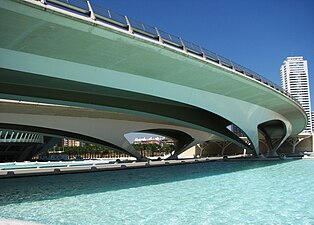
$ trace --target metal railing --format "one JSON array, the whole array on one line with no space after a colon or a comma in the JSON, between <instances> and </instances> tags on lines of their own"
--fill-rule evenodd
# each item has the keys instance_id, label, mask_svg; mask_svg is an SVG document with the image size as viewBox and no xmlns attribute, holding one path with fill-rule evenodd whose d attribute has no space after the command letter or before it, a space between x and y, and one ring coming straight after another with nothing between
<instances>
[{"instance_id":1,"label":"metal railing","mask_svg":"<svg viewBox=\"0 0 314 225\"><path fill-rule=\"evenodd\" d=\"M187 53L191 53L197 57L201 57L206 60L211 61L251 78L276 90L287 96L296 102L302 108L301 104L288 92L273 82L253 71L220 55L217 54L189 41L183 40L179 37L142 23L138 21L119 14L100 6L93 4L91 4L89 0L33 0L43 2L41 3L68 9L73 12L77 12L81 14L84 14L94 20L126 30L127 29L130 33L134 34L134 33L142 35L169 46L175 47Z\"/></svg>"},{"instance_id":2,"label":"metal railing","mask_svg":"<svg viewBox=\"0 0 314 225\"><path fill-rule=\"evenodd\" d=\"M44 142L43 135L38 134L21 132L7 131L0 130L0 143L42 143Z\"/></svg>"}]
</instances>

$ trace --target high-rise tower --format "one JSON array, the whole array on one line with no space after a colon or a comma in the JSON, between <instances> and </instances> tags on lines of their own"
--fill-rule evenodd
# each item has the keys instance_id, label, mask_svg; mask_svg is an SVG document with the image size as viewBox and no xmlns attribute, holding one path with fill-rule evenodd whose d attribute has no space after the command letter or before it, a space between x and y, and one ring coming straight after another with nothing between
<instances>
[{"instance_id":1,"label":"high-rise tower","mask_svg":"<svg viewBox=\"0 0 314 225\"><path fill-rule=\"evenodd\" d=\"M312 111L312 132L314 132L314 111ZM314 149L313 148L313 150L314 150Z\"/></svg>"},{"instance_id":2,"label":"high-rise tower","mask_svg":"<svg viewBox=\"0 0 314 225\"><path fill-rule=\"evenodd\" d=\"M308 123L303 133L312 133L312 121L311 110L310 93L309 82L308 69L307 60L304 60L303 56L292 56L294 57L289 57L285 60L281 66L280 71L282 87L290 93L302 106L307 115L308 119Z\"/></svg>"}]
</instances>

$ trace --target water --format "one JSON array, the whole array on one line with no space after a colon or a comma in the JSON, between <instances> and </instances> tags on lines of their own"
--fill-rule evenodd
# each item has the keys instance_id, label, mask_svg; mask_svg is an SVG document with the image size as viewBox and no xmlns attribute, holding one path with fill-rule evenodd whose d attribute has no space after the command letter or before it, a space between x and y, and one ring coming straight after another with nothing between
<instances>
[{"instance_id":1,"label":"water","mask_svg":"<svg viewBox=\"0 0 314 225\"><path fill-rule=\"evenodd\" d=\"M0 217L32 221L45 224L207 224L314 224L314 160L290 160L273 162L214 162L190 165L172 166L149 169L138 169L119 171L111 171L92 173L26 178L0 180Z\"/></svg>"}]
</instances>

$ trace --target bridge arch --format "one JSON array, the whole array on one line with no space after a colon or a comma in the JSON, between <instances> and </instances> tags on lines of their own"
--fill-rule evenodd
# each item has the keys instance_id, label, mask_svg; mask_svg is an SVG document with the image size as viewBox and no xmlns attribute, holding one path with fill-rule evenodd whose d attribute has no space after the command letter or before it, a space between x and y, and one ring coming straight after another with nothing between
<instances>
[{"instance_id":1,"label":"bridge arch","mask_svg":"<svg viewBox=\"0 0 314 225\"><path fill-rule=\"evenodd\" d=\"M142 132L146 132L164 136L176 141L174 153L167 159L175 159L182 153L190 146L193 144L194 145L199 144L197 143L193 143L195 140L193 137L186 133L179 130L171 129L151 129L147 130L140 131Z\"/></svg>"},{"instance_id":2,"label":"bridge arch","mask_svg":"<svg viewBox=\"0 0 314 225\"><path fill-rule=\"evenodd\" d=\"M119 112L111 112L100 110L73 107L42 104L37 105L22 103L2 103L3 108L0 109L0 124L11 124L11 130L14 125L19 126L48 128L51 134L53 130L59 131L67 136L75 137L79 139L85 139L95 138L91 142L100 143L96 140L102 140L104 145L112 144L117 149L122 149L141 160L141 156L137 153L124 136L127 133L134 132L134 130L158 133L175 138L181 143L175 154L176 155L195 145L217 137L215 134L211 134L207 129L201 130L192 128L188 126L181 126L178 124L171 123L147 117L137 116Z\"/></svg>"},{"instance_id":3,"label":"bridge arch","mask_svg":"<svg viewBox=\"0 0 314 225\"><path fill-rule=\"evenodd\" d=\"M14 124L10 124L0 123L0 127L4 129L15 130L26 132L33 132L44 135L48 135L56 137L62 137L71 138L88 142L105 146L110 148L130 155L136 158L141 158L138 154L137 152L132 151L128 150L128 151L124 149L119 146L101 139L96 138L94 137L88 136L78 133L66 131L65 130L55 129L44 127L26 125Z\"/></svg>"},{"instance_id":4,"label":"bridge arch","mask_svg":"<svg viewBox=\"0 0 314 225\"><path fill-rule=\"evenodd\" d=\"M267 146L268 151L269 150L268 154L271 155L277 155L277 151L278 149L286 139L290 136L291 132L290 130L289 132L289 125L287 125L284 121L276 119L272 120L270 120L258 125L259 132L264 136L265 142L262 143Z\"/></svg>"}]
</instances>

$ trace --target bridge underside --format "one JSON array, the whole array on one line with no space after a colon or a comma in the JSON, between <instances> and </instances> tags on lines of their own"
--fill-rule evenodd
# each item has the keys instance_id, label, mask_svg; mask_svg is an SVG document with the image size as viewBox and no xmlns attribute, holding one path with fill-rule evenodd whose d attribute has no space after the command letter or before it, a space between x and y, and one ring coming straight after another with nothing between
<instances>
[{"instance_id":1,"label":"bridge underside","mask_svg":"<svg viewBox=\"0 0 314 225\"><path fill-rule=\"evenodd\" d=\"M125 138L125 134L133 132L149 132L170 137L177 141L177 148L174 154L176 156L190 147L216 136L203 131L197 130L156 119L122 113L104 111L87 109L70 107L50 106L46 105L31 105L20 103L15 104L11 103L2 103L0 114L0 128L36 132L43 134L55 136L69 137L83 140L108 146L119 151L125 152L139 159L143 158L139 154L130 144Z\"/></svg>"},{"instance_id":2,"label":"bridge underside","mask_svg":"<svg viewBox=\"0 0 314 225\"><path fill-rule=\"evenodd\" d=\"M280 115L274 112L261 107L232 98L183 86L171 85L165 82L159 83L158 81L139 77L129 76L127 81L115 72L106 70L98 72L103 82L97 85L93 82L80 81L55 77L55 71L51 71L51 76L44 75L28 62L33 60L39 63L44 63L48 67L61 68L61 74L64 72L63 67L70 69L76 67L75 71L82 66L81 72L88 74L92 73L97 75L92 67L85 68L84 65L72 64L63 60L62 61L41 57L38 62L38 56L9 51L1 49L2 52L6 51L7 61L13 62L8 58L12 57L19 61L19 68L21 66L29 72L6 68L11 65L3 65L0 71L1 76L0 85L0 97L6 99L22 100L56 104L82 107L108 111L120 112L168 122L182 126L185 126L215 135L234 143L246 149L250 149L254 154L258 155L259 151L258 134L258 125L273 120L283 121L284 130L286 134L283 139L290 134L290 125L286 119ZM246 134L251 144L250 146L227 128L233 123L242 129ZM127 84L127 86L118 88L114 85L103 85L104 81L112 82L113 78L120 84ZM140 89L144 86L150 86L146 92L131 89L133 83ZM154 83L160 86L160 90L153 87ZM278 129L283 130L273 125L272 129ZM192 98L197 104L191 104ZM186 148L177 151L178 154ZM144 126L141 130L148 130ZM247 118L242 116L241 114L247 115ZM157 91L157 93L151 93L151 91ZM73 73L73 77L78 73Z\"/></svg>"},{"instance_id":3,"label":"bridge underside","mask_svg":"<svg viewBox=\"0 0 314 225\"><path fill-rule=\"evenodd\" d=\"M199 126L199 129L191 128L187 121L185 126L168 121L164 118L160 119L119 112L90 109L75 107L68 107L52 105L18 103L6 102L2 102L0 112L0 128L24 131L30 131L53 136L68 137L83 140L108 146L119 151L127 153L139 159L143 159L139 154L125 138L125 134L136 132L146 132L169 137L176 141L176 149L171 158L175 158L184 151L193 146L211 139L222 139L221 136L225 136L234 143L250 149L248 145L223 126L221 134L215 135L219 130L217 127L211 126L216 131L212 131L207 127ZM207 122L216 123L218 118L214 117L214 120ZM182 107L177 113L184 115Z\"/></svg>"},{"instance_id":4,"label":"bridge underside","mask_svg":"<svg viewBox=\"0 0 314 225\"><path fill-rule=\"evenodd\" d=\"M240 74L233 70L192 56L175 49L111 27L105 27L87 18L77 17L71 12L54 11L53 6L47 6L37 1L12 1L2 0L0 4L1 29L0 56L0 98L64 105L58 107L38 105L17 104L1 103L0 112L0 124L8 128L22 125L31 130L40 129L43 134L63 132L67 135L80 135L98 142L106 143L139 158L141 157L124 138L125 133L147 130L177 139L178 147L174 157L193 145L204 142L215 136L231 142L258 155L259 151L259 128L268 140L277 135L281 138L281 143L292 134L296 134L302 130L306 123L305 113L291 100L279 92ZM250 142L250 146L227 128L230 124L235 124L244 131ZM268 141L269 147L276 150L278 146Z\"/></svg>"}]
</instances>

